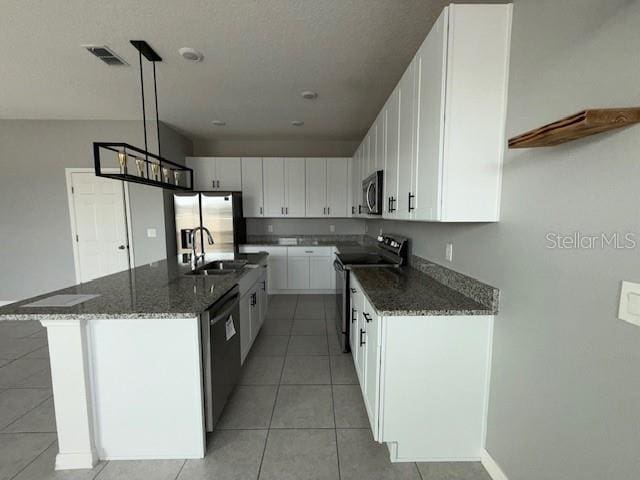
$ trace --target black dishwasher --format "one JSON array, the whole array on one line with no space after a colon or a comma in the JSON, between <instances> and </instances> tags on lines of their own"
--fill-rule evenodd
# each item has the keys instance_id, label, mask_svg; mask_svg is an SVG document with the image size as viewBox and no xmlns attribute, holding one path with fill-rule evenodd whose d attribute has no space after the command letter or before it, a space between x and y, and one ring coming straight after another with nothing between
<instances>
[{"instance_id":1,"label":"black dishwasher","mask_svg":"<svg viewBox=\"0 0 640 480\"><path fill-rule=\"evenodd\" d=\"M240 376L241 364L239 304L239 290L237 286L229 291L203 314L201 318L202 330L202 341L204 397L206 431L212 431L220 416L224 407Z\"/></svg>"}]
</instances>

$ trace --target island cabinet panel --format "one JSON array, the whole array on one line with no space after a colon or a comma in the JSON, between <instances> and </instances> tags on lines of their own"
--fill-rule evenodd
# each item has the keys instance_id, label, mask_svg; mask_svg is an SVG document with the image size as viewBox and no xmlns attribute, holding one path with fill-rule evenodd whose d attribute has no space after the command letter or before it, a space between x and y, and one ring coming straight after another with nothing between
<instances>
[{"instance_id":1,"label":"island cabinet panel","mask_svg":"<svg viewBox=\"0 0 640 480\"><path fill-rule=\"evenodd\" d=\"M104 319L87 321L89 369L92 390L95 444L99 458L103 460L157 458L202 458L205 452L203 402L200 344L200 318L189 319L184 318L132 319ZM65 373L53 370L54 390L56 381L64 381ZM47 328L66 329L66 325L54 325Z\"/></svg>"},{"instance_id":2,"label":"island cabinet panel","mask_svg":"<svg viewBox=\"0 0 640 480\"><path fill-rule=\"evenodd\" d=\"M254 253L265 252L269 254L267 261L268 268L267 271L267 290L268 294L274 294L287 289L287 282L288 278L287 271L287 247L267 245L263 246L259 245L240 245L240 253Z\"/></svg>"}]
</instances>

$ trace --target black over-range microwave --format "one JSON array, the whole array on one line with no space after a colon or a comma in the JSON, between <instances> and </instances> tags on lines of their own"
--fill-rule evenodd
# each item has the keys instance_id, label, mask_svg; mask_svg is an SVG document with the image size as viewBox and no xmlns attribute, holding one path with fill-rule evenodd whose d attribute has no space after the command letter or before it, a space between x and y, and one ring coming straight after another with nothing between
<instances>
[{"instance_id":1,"label":"black over-range microwave","mask_svg":"<svg viewBox=\"0 0 640 480\"><path fill-rule=\"evenodd\" d=\"M365 179L362 184L363 198L359 213L374 215L382 215L383 211L383 171L379 170L374 173Z\"/></svg>"}]
</instances>

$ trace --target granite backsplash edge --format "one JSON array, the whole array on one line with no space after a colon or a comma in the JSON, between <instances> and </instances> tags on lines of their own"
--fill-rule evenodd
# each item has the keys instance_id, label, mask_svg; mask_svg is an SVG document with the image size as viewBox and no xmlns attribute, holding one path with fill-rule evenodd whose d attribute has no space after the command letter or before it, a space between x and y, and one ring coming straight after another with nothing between
<instances>
[{"instance_id":1,"label":"granite backsplash edge","mask_svg":"<svg viewBox=\"0 0 640 480\"><path fill-rule=\"evenodd\" d=\"M415 255L411 255L409 259L409 265L413 268L429 276L444 285L452 289L490 309L493 313L498 313L499 307L499 289L484 283L472 277L468 276L436 263Z\"/></svg>"}]
</instances>

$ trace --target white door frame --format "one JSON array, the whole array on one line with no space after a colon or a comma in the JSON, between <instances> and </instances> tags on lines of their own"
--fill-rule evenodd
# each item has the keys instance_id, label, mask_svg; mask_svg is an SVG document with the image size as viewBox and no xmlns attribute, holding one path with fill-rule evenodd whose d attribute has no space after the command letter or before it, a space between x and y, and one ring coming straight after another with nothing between
<instances>
[{"instance_id":1,"label":"white door frame","mask_svg":"<svg viewBox=\"0 0 640 480\"><path fill-rule=\"evenodd\" d=\"M77 233L75 213L75 206L72 189L72 173L95 173L95 168L65 168L66 187L67 191L68 206L70 217L70 222L71 236L73 251L75 276L77 284L81 283L80 264L78 245L77 241L75 240ZM130 204L129 189L127 182L122 182L124 194L124 204L127 235L129 268L134 268L134 250L132 237ZM119 173L119 168L103 168L102 171L109 173Z\"/></svg>"}]
</instances>

